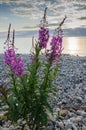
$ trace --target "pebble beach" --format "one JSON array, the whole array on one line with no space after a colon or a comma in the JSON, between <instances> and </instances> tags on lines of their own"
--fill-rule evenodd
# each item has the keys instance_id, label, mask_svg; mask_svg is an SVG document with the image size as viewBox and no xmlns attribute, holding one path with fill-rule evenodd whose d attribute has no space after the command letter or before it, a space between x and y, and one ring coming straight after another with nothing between
<instances>
[{"instance_id":1,"label":"pebble beach","mask_svg":"<svg viewBox=\"0 0 86 130\"><path fill-rule=\"evenodd\" d=\"M53 100L51 102L54 108L54 117L51 117L51 121L49 123L49 127L46 129L44 128L43 130L86 130L86 56L81 57L77 55L78 56L75 56L67 54L63 54L60 58L59 64L60 72L58 73L54 83L54 85L57 89L57 97ZM0 130L22 130L21 127L22 126L15 126L17 127L13 129L13 127L10 121L5 121L5 119L2 120L4 121L0 120ZM0 83L4 78L4 67L3 56L4 55L0 54ZM25 62L29 63L29 59L28 55L23 55ZM3 108L0 107L0 116L4 113ZM59 119L58 117L59 114Z\"/></svg>"}]
</instances>

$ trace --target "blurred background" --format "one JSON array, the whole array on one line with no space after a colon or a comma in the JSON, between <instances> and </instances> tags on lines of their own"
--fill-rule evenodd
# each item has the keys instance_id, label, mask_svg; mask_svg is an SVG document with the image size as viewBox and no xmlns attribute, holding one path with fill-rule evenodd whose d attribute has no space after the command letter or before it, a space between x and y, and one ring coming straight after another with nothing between
<instances>
[{"instance_id":1,"label":"blurred background","mask_svg":"<svg viewBox=\"0 0 86 130\"><path fill-rule=\"evenodd\" d=\"M15 29L16 32L15 37L15 45L17 49L18 47L18 53L26 53L26 54L30 52L32 41L32 37L34 36L37 40L40 21L42 19L44 11L44 10L47 6L47 16L48 26L50 30L50 34L52 38L52 36L56 27L57 28L59 24L63 19L65 16L66 14L67 18L63 26L62 27L64 33L63 42L63 49L64 47L63 53L68 54L84 56L86 56L86 0L32 0L0 0L0 53L3 53L4 51L4 43L6 39L7 35L8 27L10 23L12 24L12 28L11 30Z\"/></svg>"}]
</instances>

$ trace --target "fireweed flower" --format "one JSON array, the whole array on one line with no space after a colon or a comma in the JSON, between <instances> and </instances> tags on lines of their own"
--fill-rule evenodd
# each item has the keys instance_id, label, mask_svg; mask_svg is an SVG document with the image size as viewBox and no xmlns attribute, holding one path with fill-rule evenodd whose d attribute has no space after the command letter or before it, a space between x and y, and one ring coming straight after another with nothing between
<instances>
[{"instance_id":1,"label":"fireweed flower","mask_svg":"<svg viewBox=\"0 0 86 130\"><path fill-rule=\"evenodd\" d=\"M39 46L42 48L46 48L48 40L49 40L49 29L46 27L48 23L46 20L46 12L47 8L45 8L43 19L41 21L39 32L39 38L38 36Z\"/></svg>"},{"instance_id":2,"label":"fireweed flower","mask_svg":"<svg viewBox=\"0 0 86 130\"><path fill-rule=\"evenodd\" d=\"M9 48L11 49L7 49L4 53L4 58L6 66L7 65L11 65L12 60L15 60L16 58L15 52L13 48Z\"/></svg>"},{"instance_id":3,"label":"fireweed flower","mask_svg":"<svg viewBox=\"0 0 86 130\"><path fill-rule=\"evenodd\" d=\"M63 48L62 47L62 36L60 35L54 35L51 40L50 45L50 50L48 51L46 51L46 56L47 56L49 61L54 62L56 62L60 56L62 52Z\"/></svg>"},{"instance_id":4,"label":"fireweed flower","mask_svg":"<svg viewBox=\"0 0 86 130\"><path fill-rule=\"evenodd\" d=\"M53 36L53 37L50 44L51 46L51 53L50 57L52 61L57 61L57 60L61 54L63 49L62 48L62 36L58 36L60 35L56 36Z\"/></svg>"},{"instance_id":5,"label":"fireweed flower","mask_svg":"<svg viewBox=\"0 0 86 130\"><path fill-rule=\"evenodd\" d=\"M24 73L24 63L22 58L21 57L17 57L15 53L15 50L13 49L10 49L6 50L4 54L5 64L10 66L12 73L17 76L22 76Z\"/></svg>"},{"instance_id":6,"label":"fireweed flower","mask_svg":"<svg viewBox=\"0 0 86 130\"><path fill-rule=\"evenodd\" d=\"M24 63L22 58L20 57L19 56L15 62L15 60L11 62L13 63L11 65L12 69L12 73L16 76L23 76L24 74Z\"/></svg>"},{"instance_id":7,"label":"fireweed flower","mask_svg":"<svg viewBox=\"0 0 86 130\"><path fill-rule=\"evenodd\" d=\"M43 48L46 48L48 40L49 40L49 32L48 28L44 27L40 27L39 34L39 39L38 37L39 42L39 46Z\"/></svg>"},{"instance_id":8,"label":"fireweed flower","mask_svg":"<svg viewBox=\"0 0 86 130\"><path fill-rule=\"evenodd\" d=\"M7 45L7 49L5 50L4 55L5 64L9 66L12 72L15 76L20 76L24 75L24 63L22 58L17 56L15 52L14 41L15 30L13 30L13 37L11 42L10 37L10 29L11 25L9 25L8 34L7 39L5 43Z\"/></svg>"},{"instance_id":9,"label":"fireweed flower","mask_svg":"<svg viewBox=\"0 0 86 130\"><path fill-rule=\"evenodd\" d=\"M59 27L55 29L55 33L52 38L50 44L50 50L46 50L46 56L48 60L48 61L53 62L54 62L58 61L58 57L59 58L61 54L63 49L62 46L62 31L61 26L62 26L64 22L67 17L65 15L65 17L59 25Z\"/></svg>"}]
</instances>

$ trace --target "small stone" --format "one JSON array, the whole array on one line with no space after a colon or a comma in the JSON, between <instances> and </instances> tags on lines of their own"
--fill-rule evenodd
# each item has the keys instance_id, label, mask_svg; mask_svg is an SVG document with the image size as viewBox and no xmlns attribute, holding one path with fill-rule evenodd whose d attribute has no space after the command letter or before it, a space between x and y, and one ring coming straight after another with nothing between
<instances>
[{"instance_id":1,"label":"small stone","mask_svg":"<svg viewBox=\"0 0 86 130\"><path fill-rule=\"evenodd\" d=\"M73 117L74 113L69 111L68 112L68 116L69 118Z\"/></svg>"},{"instance_id":2,"label":"small stone","mask_svg":"<svg viewBox=\"0 0 86 130\"><path fill-rule=\"evenodd\" d=\"M83 63L83 67L86 67L86 63Z\"/></svg>"},{"instance_id":3,"label":"small stone","mask_svg":"<svg viewBox=\"0 0 86 130\"><path fill-rule=\"evenodd\" d=\"M85 124L86 126L86 118L85 118L82 120L83 124Z\"/></svg>"},{"instance_id":4,"label":"small stone","mask_svg":"<svg viewBox=\"0 0 86 130\"><path fill-rule=\"evenodd\" d=\"M55 130L55 126L54 122L50 121L48 125L49 125L47 129L48 130Z\"/></svg>"},{"instance_id":5,"label":"small stone","mask_svg":"<svg viewBox=\"0 0 86 130\"><path fill-rule=\"evenodd\" d=\"M50 126L45 130L55 130L55 127L54 126Z\"/></svg>"},{"instance_id":6,"label":"small stone","mask_svg":"<svg viewBox=\"0 0 86 130\"><path fill-rule=\"evenodd\" d=\"M73 106L74 111L75 110L76 111L80 109L80 105L76 104Z\"/></svg>"},{"instance_id":7,"label":"small stone","mask_svg":"<svg viewBox=\"0 0 86 130\"><path fill-rule=\"evenodd\" d=\"M76 101L77 103L81 103L82 102L82 98L80 97L76 97Z\"/></svg>"},{"instance_id":8,"label":"small stone","mask_svg":"<svg viewBox=\"0 0 86 130\"><path fill-rule=\"evenodd\" d=\"M56 127L59 128L64 129L64 124L61 122L56 121Z\"/></svg>"},{"instance_id":9,"label":"small stone","mask_svg":"<svg viewBox=\"0 0 86 130\"><path fill-rule=\"evenodd\" d=\"M0 130L2 130L2 127L0 125Z\"/></svg>"},{"instance_id":10,"label":"small stone","mask_svg":"<svg viewBox=\"0 0 86 130\"><path fill-rule=\"evenodd\" d=\"M82 130L86 130L86 126L84 126L83 125Z\"/></svg>"},{"instance_id":11,"label":"small stone","mask_svg":"<svg viewBox=\"0 0 86 130\"><path fill-rule=\"evenodd\" d=\"M86 106L81 106L81 107L86 113Z\"/></svg>"},{"instance_id":12,"label":"small stone","mask_svg":"<svg viewBox=\"0 0 86 130\"><path fill-rule=\"evenodd\" d=\"M85 116L84 117L86 116L86 112L85 112L81 110L77 110L77 114L81 116Z\"/></svg>"},{"instance_id":13,"label":"small stone","mask_svg":"<svg viewBox=\"0 0 86 130\"><path fill-rule=\"evenodd\" d=\"M68 123L65 127L66 130L70 129L77 130L79 129L72 123Z\"/></svg>"},{"instance_id":14,"label":"small stone","mask_svg":"<svg viewBox=\"0 0 86 130\"><path fill-rule=\"evenodd\" d=\"M60 111L61 115L61 116L65 117L68 113L68 110L62 110Z\"/></svg>"},{"instance_id":15,"label":"small stone","mask_svg":"<svg viewBox=\"0 0 86 130\"><path fill-rule=\"evenodd\" d=\"M78 123L81 122L81 121L83 117L81 116L76 116L78 117L74 117L70 118L70 121L74 123Z\"/></svg>"},{"instance_id":16,"label":"small stone","mask_svg":"<svg viewBox=\"0 0 86 130\"><path fill-rule=\"evenodd\" d=\"M1 129L0 130L9 130L9 128L3 128Z\"/></svg>"}]
</instances>

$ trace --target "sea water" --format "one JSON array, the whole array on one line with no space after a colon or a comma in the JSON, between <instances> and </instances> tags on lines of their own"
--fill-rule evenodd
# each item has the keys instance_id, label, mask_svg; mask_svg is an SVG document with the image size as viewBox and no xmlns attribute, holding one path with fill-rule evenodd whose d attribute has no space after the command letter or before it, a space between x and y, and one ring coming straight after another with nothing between
<instances>
[{"instance_id":1,"label":"sea water","mask_svg":"<svg viewBox=\"0 0 86 130\"><path fill-rule=\"evenodd\" d=\"M82 56L86 56L86 37L63 37L63 52L61 53L66 54L77 55ZM30 53L32 46L32 37L22 37L20 38L15 38L15 46L17 49L17 53L28 54ZM4 46L5 38L1 38L0 41L0 53L4 53L5 50L4 49L5 44ZM35 41L38 39L34 38L34 44L35 42Z\"/></svg>"}]
</instances>

